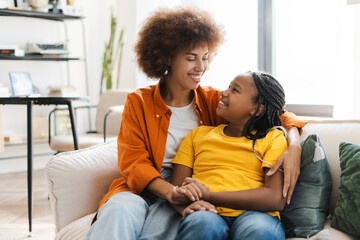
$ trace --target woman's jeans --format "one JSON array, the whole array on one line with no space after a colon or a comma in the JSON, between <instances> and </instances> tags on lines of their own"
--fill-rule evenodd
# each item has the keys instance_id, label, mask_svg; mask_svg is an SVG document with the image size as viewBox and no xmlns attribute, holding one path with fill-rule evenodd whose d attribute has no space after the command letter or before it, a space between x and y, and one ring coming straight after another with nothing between
<instances>
[{"instance_id":1,"label":"woman's jeans","mask_svg":"<svg viewBox=\"0 0 360 240\"><path fill-rule=\"evenodd\" d=\"M284 227L279 219L263 212L247 211L237 217L225 217L206 211L198 211L189 215L182 221L180 225L177 239L202 239L210 240L217 239L228 239L237 240L241 239L252 240L263 240L272 239L281 240L285 239Z\"/></svg>"},{"instance_id":2,"label":"woman's jeans","mask_svg":"<svg viewBox=\"0 0 360 240\"><path fill-rule=\"evenodd\" d=\"M163 239L170 240L175 239L180 221L180 216L171 206L166 200L159 198L152 199L139 196L128 191L118 193L111 197L98 212L97 219L91 227L85 239L87 240L91 239L96 240L103 239L110 240L115 239L130 240L135 239L148 240ZM167 182L171 179L172 169L162 169L161 174Z\"/></svg>"}]
</instances>

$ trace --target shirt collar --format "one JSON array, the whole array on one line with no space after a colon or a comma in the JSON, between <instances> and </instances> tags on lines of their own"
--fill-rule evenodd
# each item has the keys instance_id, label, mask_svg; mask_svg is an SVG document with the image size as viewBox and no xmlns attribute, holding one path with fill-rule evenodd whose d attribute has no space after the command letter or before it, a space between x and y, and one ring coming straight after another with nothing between
<instances>
[{"instance_id":1,"label":"shirt collar","mask_svg":"<svg viewBox=\"0 0 360 240\"><path fill-rule=\"evenodd\" d=\"M171 111L167 106L163 100L161 96L160 89L160 81L155 85L154 98L155 113L155 117L158 118L162 117L167 111ZM199 91L201 88L200 84L196 90L194 90L194 96L195 100L194 102L195 108L196 108L201 112L202 112L200 100L201 99Z\"/></svg>"}]
</instances>

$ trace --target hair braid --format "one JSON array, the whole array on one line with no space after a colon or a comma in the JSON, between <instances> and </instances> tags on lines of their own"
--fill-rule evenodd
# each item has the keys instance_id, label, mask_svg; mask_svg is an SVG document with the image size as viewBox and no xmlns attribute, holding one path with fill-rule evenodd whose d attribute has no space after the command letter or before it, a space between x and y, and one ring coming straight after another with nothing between
<instances>
[{"instance_id":1,"label":"hair braid","mask_svg":"<svg viewBox=\"0 0 360 240\"><path fill-rule=\"evenodd\" d=\"M265 137L268 131L275 126L281 126L282 122L280 116L284 111L285 99L285 95L284 90L278 81L271 75L267 73L259 72L250 72L254 80L256 87L258 91L258 96L255 97L255 102L259 104L255 112L246 123L244 127L244 135L245 137L254 141L254 146L256 140ZM263 112L258 116L256 116L260 109L260 105L264 106ZM255 129L255 135L251 132Z\"/></svg>"}]
</instances>

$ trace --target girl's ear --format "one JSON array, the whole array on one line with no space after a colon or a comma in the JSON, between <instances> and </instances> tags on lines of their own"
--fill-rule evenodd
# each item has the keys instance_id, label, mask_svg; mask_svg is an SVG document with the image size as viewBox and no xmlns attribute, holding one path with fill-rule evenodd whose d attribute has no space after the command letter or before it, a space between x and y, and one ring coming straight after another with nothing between
<instances>
[{"instance_id":1,"label":"girl's ear","mask_svg":"<svg viewBox=\"0 0 360 240\"><path fill-rule=\"evenodd\" d=\"M257 116L261 115L263 113L264 109L264 105L262 104L260 104L259 110L257 114L255 115Z\"/></svg>"}]
</instances>

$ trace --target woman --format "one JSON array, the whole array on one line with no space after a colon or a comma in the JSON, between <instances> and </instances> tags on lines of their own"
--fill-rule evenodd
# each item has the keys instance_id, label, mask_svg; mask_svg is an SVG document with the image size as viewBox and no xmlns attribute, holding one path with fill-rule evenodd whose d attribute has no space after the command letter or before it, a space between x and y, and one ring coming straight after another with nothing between
<instances>
[{"instance_id":1,"label":"woman","mask_svg":"<svg viewBox=\"0 0 360 240\"><path fill-rule=\"evenodd\" d=\"M191 130L200 125L208 125L215 126L225 122L215 114L220 97L220 92L214 88L198 86L202 76L206 71L210 60L223 40L223 30L207 12L192 8L179 8L177 9L160 9L147 19L139 33L138 40L135 47L139 67L148 77L160 80L158 84L137 90L129 94L126 101L121 125L118 138L118 167L123 176L112 183L109 190L100 203L97 219L90 229L86 239L175 239L180 217L169 203L174 204L184 203L188 199L183 194L174 191L174 186L169 183L172 171L170 161L175 155L182 140ZM299 134L297 128L301 128L305 123L296 119L294 115L287 113L282 118L285 128L289 129L289 147L287 153L280 157L275 168L283 165L285 176L284 192L288 193L289 186L291 185L288 196L290 197L298 175L300 159Z\"/></svg>"}]
</instances>

